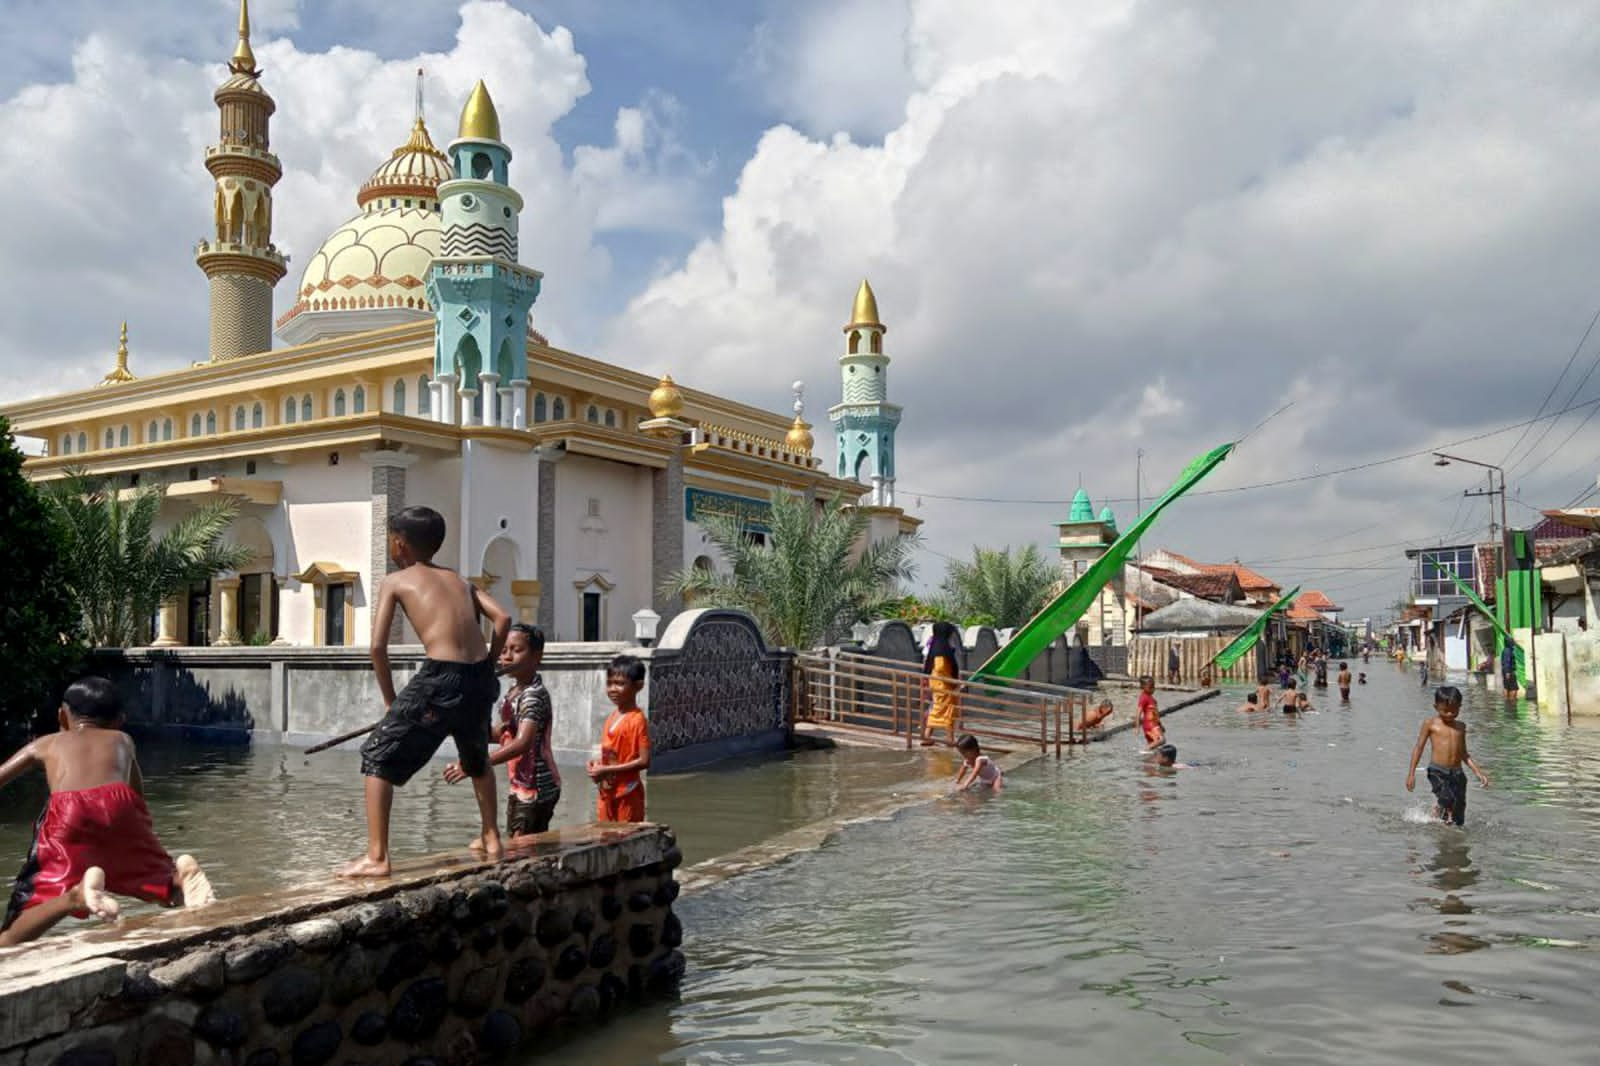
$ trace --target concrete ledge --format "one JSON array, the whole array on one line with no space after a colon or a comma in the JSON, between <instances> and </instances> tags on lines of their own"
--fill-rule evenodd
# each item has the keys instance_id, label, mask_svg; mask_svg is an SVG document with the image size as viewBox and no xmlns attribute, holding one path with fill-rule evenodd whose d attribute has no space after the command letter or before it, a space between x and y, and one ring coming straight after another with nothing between
<instances>
[{"instance_id":1,"label":"concrete ledge","mask_svg":"<svg viewBox=\"0 0 1600 1066\"><path fill-rule=\"evenodd\" d=\"M516 839L503 860L489 863L467 852L429 856L399 864L391 878L362 882L327 881L193 910L168 912L0 952L0 1065L72 1062L157 1066L202 1062L361 1062L384 1066L413 1060L472 1061L503 1055L566 1022L592 1019L652 992L669 991L683 971L682 929L671 909L679 891L672 872L682 859L669 830L658 826L591 825Z\"/></svg>"}]
</instances>

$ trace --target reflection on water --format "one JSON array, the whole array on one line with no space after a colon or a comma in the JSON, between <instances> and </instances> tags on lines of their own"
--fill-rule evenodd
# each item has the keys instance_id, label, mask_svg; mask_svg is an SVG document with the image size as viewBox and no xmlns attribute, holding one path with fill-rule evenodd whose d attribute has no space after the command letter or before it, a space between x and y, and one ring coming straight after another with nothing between
<instances>
[{"instance_id":1,"label":"reflection on water","mask_svg":"<svg viewBox=\"0 0 1600 1066\"><path fill-rule=\"evenodd\" d=\"M1298 723L1237 712L1228 698L1182 712L1168 723L1183 758L1202 767L1165 777L1145 774L1129 737L1014 773L993 803L945 800L845 832L829 848L681 900L691 967L680 1002L576 1039L529 1062L704 1063L1163 1063L1310 1062L1589 1063L1600 966L1599 805L1585 784L1600 763L1600 723L1566 725L1466 685L1473 753L1496 783L1473 793L1465 830L1407 820L1426 794L1404 792L1405 762L1431 698L1412 674L1374 662L1348 709L1334 702Z\"/></svg>"}]
</instances>

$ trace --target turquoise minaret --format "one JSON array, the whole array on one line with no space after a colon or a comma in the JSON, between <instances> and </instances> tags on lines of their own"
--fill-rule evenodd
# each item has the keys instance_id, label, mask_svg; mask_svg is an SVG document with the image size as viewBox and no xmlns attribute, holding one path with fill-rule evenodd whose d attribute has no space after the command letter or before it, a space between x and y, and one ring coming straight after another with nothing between
<instances>
[{"instance_id":1,"label":"turquoise minaret","mask_svg":"<svg viewBox=\"0 0 1600 1066\"><path fill-rule=\"evenodd\" d=\"M435 386L439 393L432 409L435 419L453 423L525 427L528 378L526 348L529 312L540 291L541 273L518 264L518 222L524 200L507 182L511 151L500 139L499 119L486 87L479 80L463 109L458 136L447 148L455 178L438 186L442 223L441 255L432 262L425 287L436 317Z\"/></svg>"},{"instance_id":2,"label":"turquoise minaret","mask_svg":"<svg viewBox=\"0 0 1600 1066\"><path fill-rule=\"evenodd\" d=\"M844 327L848 350L839 360L842 383L842 402L829 409L829 416L837 431L837 476L869 482L872 487L871 505L893 508L895 479L894 440L903 409L887 401L887 371L890 360L883 352L883 338L888 329L880 322L875 296L867 280L862 281L855 297L850 323Z\"/></svg>"}]
</instances>

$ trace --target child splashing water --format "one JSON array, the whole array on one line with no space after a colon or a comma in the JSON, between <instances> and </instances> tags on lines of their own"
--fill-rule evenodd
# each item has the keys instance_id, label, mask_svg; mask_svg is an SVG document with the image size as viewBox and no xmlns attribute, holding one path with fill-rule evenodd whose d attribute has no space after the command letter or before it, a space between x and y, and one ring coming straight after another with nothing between
<instances>
[{"instance_id":1,"label":"child splashing water","mask_svg":"<svg viewBox=\"0 0 1600 1066\"><path fill-rule=\"evenodd\" d=\"M982 753L979 743L973 735L965 734L958 739L956 747L963 759L963 764L958 774L954 787L956 791L975 789L999 792L1003 786L1003 774L990 758Z\"/></svg>"}]
</instances>

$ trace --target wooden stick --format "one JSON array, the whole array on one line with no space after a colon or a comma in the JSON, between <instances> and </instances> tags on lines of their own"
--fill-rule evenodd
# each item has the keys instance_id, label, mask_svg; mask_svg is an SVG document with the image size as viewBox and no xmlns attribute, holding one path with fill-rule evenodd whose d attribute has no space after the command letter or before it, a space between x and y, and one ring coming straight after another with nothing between
<instances>
[{"instance_id":1,"label":"wooden stick","mask_svg":"<svg viewBox=\"0 0 1600 1066\"><path fill-rule=\"evenodd\" d=\"M340 735L314 745L305 749L304 754L308 755L321 752L371 732L377 727L378 723L369 725Z\"/></svg>"}]
</instances>

